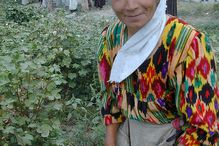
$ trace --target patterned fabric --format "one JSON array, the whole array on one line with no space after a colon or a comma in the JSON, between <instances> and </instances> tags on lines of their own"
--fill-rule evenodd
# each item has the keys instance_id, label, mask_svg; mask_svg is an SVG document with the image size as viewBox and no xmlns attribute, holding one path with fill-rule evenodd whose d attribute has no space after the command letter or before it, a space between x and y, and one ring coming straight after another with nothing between
<instances>
[{"instance_id":1,"label":"patterned fabric","mask_svg":"<svg viewBox=\"0 0 219 146\"><path fill-rule=\"evenodd\" d=\"M213 50L210 45L209 40L204 34L198 31L183 21L175 17L171 17L166 24L158 49L154 51L150 57L131 75L119 84L108 82L112 64L117 52L121 48L123 39L127 42L127 29L125 25L119 21L105 29L102 33L99 46L98 57L98 68L101 87L101 93L103 104L101 112L104 117L104 123L107 125L114 123L122 123L128 118L155 124L162 124L169 123L179 117L185 124L180 127L181 133L177 141L187 146L193 146L202 144L209 145L216 145L218 134L218 103L219 91L217 86L216 67Z\"/></svg>"}]
</instances>

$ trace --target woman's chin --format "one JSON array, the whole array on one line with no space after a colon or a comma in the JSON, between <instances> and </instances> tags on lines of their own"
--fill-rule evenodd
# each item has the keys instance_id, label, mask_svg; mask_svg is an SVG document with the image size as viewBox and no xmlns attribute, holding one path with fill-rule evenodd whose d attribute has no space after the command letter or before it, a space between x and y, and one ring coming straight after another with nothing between
<instances>
[{"instance_id":1,"label":"woman's chin","mask_svg":"<svg viewBox=\"0 0 219 146\"><path fill-rule=\"evenodd\" d=\"M145 22L141 21L124 21L124 22L126 25L128 29L138 30L142 28L143 26L144 28L144 25L148 22L143 21Z\"/></svg>"},{"instance_id":2,"label":"woman's chin","mask_svg":"<svg viewBox=\"0 0 219 146\"><path fill-rule=\"evenodd\" d=\"M140 29L144 26L144 24L138 23L125 23L128 29L136 30L136 31Z\"/></svg>"}]
</instances>

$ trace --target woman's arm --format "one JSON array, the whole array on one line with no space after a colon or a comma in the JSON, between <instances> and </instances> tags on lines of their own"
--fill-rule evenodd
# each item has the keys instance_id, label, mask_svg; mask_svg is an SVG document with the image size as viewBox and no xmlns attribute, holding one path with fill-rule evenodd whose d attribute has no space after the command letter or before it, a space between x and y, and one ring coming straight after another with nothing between
<instances>
[{"instance_id":1,"label":"woman's arm","mask_svg":"<svg viewBox=\"0 0 219 146\"><path fill-rule=\"evenodd\" d=\"M104 144L105 142L105 146L116 146L116 140L117 130L119 126L119 124L110 124L112 125L107 125L106 128L106 132L105 139Z\"/></svg>"},{"instance_id":2,"label":"woman's arm","mask_svg":"<svg viewBox=\"0 0 219 146\"><path fill-rule=\"evenodd\" d=\"M112 86L108 83L110 73L111 65L108 45L107 44L107 36L106 38L107 32L107 28L105 28L100 38L98 54L97 53L98 63L97 61L99 80L100 84L100 88L102 104L101 113L104 119L104 123L106 126L105 145L106 146L115 146L116 144L116 140L117 130L119 126L119 123L125 122L125 118L120 109L118 106L116 97L113 93L112 90Z\"/></svg>"},{"instance_id":3,"label":"woman's arm","mask_svg":"<svg viewBox=\"0 0 219 146\"><path fill-rule=\"evenodd\" d=\"M185 58L183 58L181 65L178 66L176 70L177 78L177 86L179 90L178 99L177 101L179 106L179 113L184 120L185 124L182 128L184 132L178 139L177 141L182 144L186 146L194 146L207 145L216 146L218 137L218 127L217 129L218 119L217 117L218 113L218 94L219 92L217 84L216 66L213 49L211 47L208 39L205 35L201 33L197 33L197 36L193 39L190 47Z\"/></svg>"}]
</instances>

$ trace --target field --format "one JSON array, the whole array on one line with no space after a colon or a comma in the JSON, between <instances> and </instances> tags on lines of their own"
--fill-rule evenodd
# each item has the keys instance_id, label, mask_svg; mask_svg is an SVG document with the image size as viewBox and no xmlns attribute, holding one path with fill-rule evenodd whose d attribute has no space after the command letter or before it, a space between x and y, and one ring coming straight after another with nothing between
<instances>
[{"instance_id":1,"label":"field","mask_svg":"<svg viewBox=\"0 0 219 146\"><path fill-rule=\"evenodd\" d=\"M99 36L103 28L115 20L116 17L108 4L101 10L94 8L90 11L82 12L80 11L73 14L61 8L59 8L51 12L41 8L34 4L26 6L21 6L13 1L3 0L0 3L0 105L0 145L7 146L16 145L38 145L91 146L103 146L104 128L99 109L101 105L96 65L96 54L98 46ZM219 58L219 3L191 3L183 1L179 1L178 6L178 16L205 33L210 37L213 47L216 51L216 57Z\"/></svg>"}]
</instances>

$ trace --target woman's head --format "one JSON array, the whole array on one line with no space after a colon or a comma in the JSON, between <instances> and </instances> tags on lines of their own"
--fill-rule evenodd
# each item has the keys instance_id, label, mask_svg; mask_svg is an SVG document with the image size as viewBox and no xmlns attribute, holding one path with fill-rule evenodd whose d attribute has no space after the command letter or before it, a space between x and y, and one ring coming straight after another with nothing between
<instances>
[{"instance_id":1,"label":"woman's head","mask_svg":"<svg viewBox=\"0 0 219 146\"><path fill-rule=\"evenodd\" d=\"M127 25L129 31L130 31L131 35L137 31L141 28L147 23L148 23L153 16L154 13L159 2L159 0L112 0L112 7L118 18Z\"/></svg>"}]
</instances>

